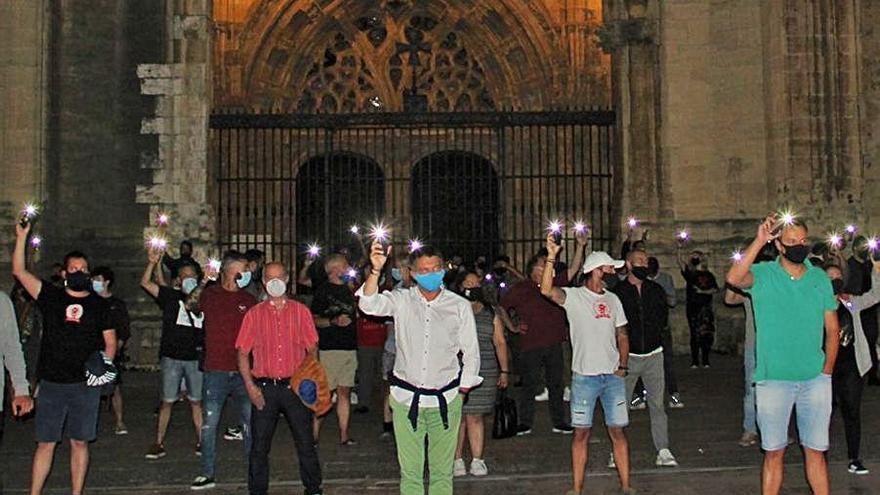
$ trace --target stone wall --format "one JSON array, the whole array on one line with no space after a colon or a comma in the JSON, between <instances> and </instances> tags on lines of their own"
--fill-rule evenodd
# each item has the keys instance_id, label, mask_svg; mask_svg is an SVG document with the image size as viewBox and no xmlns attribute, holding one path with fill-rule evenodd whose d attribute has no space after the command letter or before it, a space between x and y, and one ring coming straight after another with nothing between
<instances>
[{"instance_id":1,"label":"stone wall","mask_svg":"<svg viewBox=\"0 0 880 495\"><path fill-rule=\"evenodd\" d=\"M0 88L0 196L0 286L0 290L8 290L12 283L9 264L14 233L13 223L24 202L40 202L46 198L44 185L46 164L45 149L46 105L45 91L47 62L46 45L48 41L48 2L33 0L11 0L0 3Z\"/></svg>"}]
</instances>

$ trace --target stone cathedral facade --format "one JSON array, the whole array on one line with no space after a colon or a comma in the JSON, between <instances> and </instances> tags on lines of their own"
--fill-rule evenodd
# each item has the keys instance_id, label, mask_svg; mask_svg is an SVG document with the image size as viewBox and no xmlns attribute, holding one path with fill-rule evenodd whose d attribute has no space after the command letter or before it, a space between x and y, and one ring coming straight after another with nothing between
<instances>
[{"instance_id":1,"label":"stone cathedral facade","mask_svg":"<svg viewBox=\"0 0 880 495\"><path fill-rule=\"evenodd\" d=\"M39 201L45 208L38 225L46 244L33 260L43 268L75 246L119 271L119 293L134 303L138 362L155 362L157 316L136 285L144 261L143 240L157 211L173 213L170 238L195 238L200 253L216 252L220 245L268 241L269 230L223 230L254 204L297 204L297 196L255 196L258 200L229 207L240 195L222 193L223 156L253 156L258 145L230 145L216 128L219 115L366 115L364 127L344 127L338 149L356 155L355 163L375 163L385 180L378 204L416 234L420 214L415 202L416 164L450 151L467 152L462 171L485 161L497 177L497 231L519 262L540 239L542 223L549 214L575 215L598 203L608 248L620 238L626 216L637 216L650 231L650 245L665 267L674 272L674 234L687 227L698 246L710 253L714 271L724 271L730 251L745 242L766 212L788 205L807 219L816 238L848 221L880 234L880 4L867 0L267 0L160 0L152 2L12 0L0 4L0 241L10 247L15 214L24 201ZM441 126L409 131L407 153L379 151L374 115L423 113L495 115L604 111L608 117L608 153L598 160L609 167L576 180L606 177L608 187L595 191L566 187L588 157L581 151L592 138L574 131L537 144L536 153L555 163L553 171L529 164L515 147L544 131L521 131L535 122L484 120L461 136ZM288 128L288 137L264 148L291 162L289 179L314 157L339 156L299 150L311 127ZM313 230L293 214L280 220L291 243ZM717 341L721 348L734 350L738 337L724 312ZM272 208L252 214L253 225L272 225ZM0 252L0 267L8 273L9 249ZM683 317L676 315L676 335L686 335ZM555 202L535 211L528 206L547 201L550 190ZM264 172L273 162L253 158Z\"/></svg>"}]
</instances>

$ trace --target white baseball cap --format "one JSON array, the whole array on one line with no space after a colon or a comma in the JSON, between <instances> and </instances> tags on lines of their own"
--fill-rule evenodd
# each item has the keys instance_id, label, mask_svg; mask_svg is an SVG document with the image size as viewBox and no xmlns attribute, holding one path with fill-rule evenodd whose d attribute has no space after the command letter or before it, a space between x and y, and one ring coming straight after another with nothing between
<instances>
[{"instance_id":1,"label":"white baseball cap","mask_svg":"<svg viewBox=\"0 0 880 495\"><path fill-rule=\"evenodd\" d=\"M616 260L606 253L602 251L591 252L583 264L583 272L588 273L597 268L604 266L611 266L616 269L618 269L624 266L625 262L624 260Z\"/></svg>"}]
</instances>

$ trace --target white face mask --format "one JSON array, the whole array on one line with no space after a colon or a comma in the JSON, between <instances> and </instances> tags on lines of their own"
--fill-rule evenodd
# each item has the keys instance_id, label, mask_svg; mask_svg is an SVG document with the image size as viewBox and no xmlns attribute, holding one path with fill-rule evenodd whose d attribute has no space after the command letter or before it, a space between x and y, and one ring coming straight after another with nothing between
<instances>
[{"instance_id":1,"label":"white face mask","mask_svg":"<svg viewBox=\"0 0 880 495\"><path fill-rule=\"evenodd\" d=\"M283 280L275 278L271 280L266 283L266 290L269 295L276 298L282 296L286 294L287 288L286 284Z\"/></svg>"}]
</instances>

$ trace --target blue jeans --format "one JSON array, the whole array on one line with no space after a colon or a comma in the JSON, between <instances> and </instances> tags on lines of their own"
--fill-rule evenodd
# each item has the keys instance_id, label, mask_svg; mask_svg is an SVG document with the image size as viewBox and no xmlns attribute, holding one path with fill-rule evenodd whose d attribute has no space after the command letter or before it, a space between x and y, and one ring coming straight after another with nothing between
<instances>
[{"instance_id":1,"label":"blue jeans","mask_svg":"<svg viewBox=\"0 0 880 495\"><path fill-rule=\"evenodd\" d=\"M744 349L744 384L745 386L743 400L743 432L748 433L757 434L756 410L754 376L756 364L755 346L749 346Z\"/></svg>"},{"instance_id":2,"label":"blue jeans","mask_svg":"<svg viewBox=\"0 0 880 495\"><path fill-rule=\"evenodd\" d=\"M624 378L611 374L594 375L588 376L573 373L572 378L570 408L571 410L572 426L576 428L591 428L596 401L600 399L604 412L605 422L608 427L624 427L628 425L628 402L626 398L626 390Z\"/></svg>"},{"instance_id":3,"label":"blue jeans","mask_svg":"<svg viewBox=\"0 0 880 495\"><path fill-rule=\"evenodd\" d=\"M807 448L818 451L827 451L829 446L829 430L832 407L832 383L831 376L820 373L814 378L800 381L764 380L756 383L755 391L757 407L757 419L761 434L762 447L766 452L784 449L787 444L789 422L793 407L797 407L797 425L801 444Z\"/></svg>"},{"instance_id":4,"label":"blue jeans","mask_svg":"<svg viewBox=\"0 0 880 495\"><path fill-rule=\"evenodd\" d=\"M240 374L236 372L214 371L205 371L204 376L204 398L203 402L204 418L201 434L202 454L201 458L202 474L209 478L215 478L215 461L217 432L226 398L231 394L236 407L239 412L239 421L243 428L245 465L247 466L251 444L251 403Z\"/></svg>"}]
</instances>

